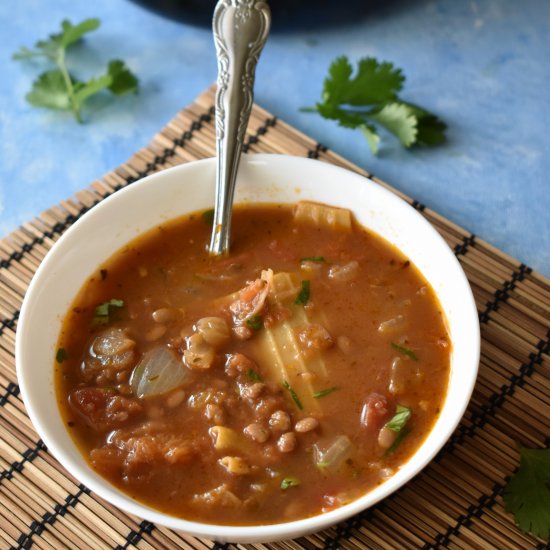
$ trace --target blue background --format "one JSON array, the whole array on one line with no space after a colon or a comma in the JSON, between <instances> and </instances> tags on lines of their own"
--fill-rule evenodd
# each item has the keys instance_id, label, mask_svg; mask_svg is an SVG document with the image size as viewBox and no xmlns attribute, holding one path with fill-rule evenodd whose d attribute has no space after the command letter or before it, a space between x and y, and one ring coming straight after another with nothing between
<instances>
[{"instance_id":1,"label":"blue background","mask_svg":"<svg viewBox=\"0 0 550 550\"><path fill-rule=\"evenodd\" d=\"M412 0L392 1L371 8L364 16L329 26L296 25L289 31L272 33L257 70L256 101L275 114L421 202L536 269L550 276L550 238L547 190L550 171L550 2L543 0ZM151 138L171 117L214 81L217 70L210 30L163 19L125 0L96 0L89 2L70 0L2 0L0 10L0 236L117 166ZM311 114L299 113L299 107L311 105L319 98L324 76L333 57L346 53L353 62L366 55L394 62L407 76L402 97L436 112L449 126L447 144L439 148L403 150L391 136L385 136L378 156L373 158L362 136ZM100 17L103 26L69 56L69 63L76 59L75 72L83 77L102 72L109 58L123 58L140 77L141 93L113 101L94 99L85 113L88 122L79 126L69 114L31 108L23 98L43 65L36 63L15 63L10 53L55 31L63 17L77 22L86 17Z\"/></svg>"}]
</instances>

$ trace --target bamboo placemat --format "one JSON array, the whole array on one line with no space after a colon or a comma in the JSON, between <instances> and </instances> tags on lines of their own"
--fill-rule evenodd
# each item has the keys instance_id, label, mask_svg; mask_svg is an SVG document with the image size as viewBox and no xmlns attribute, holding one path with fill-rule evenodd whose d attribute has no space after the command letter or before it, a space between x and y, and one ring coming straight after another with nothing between
<instances>
[{"instance_id":1,"label":"bamboo placemat","mask_svg":"<svg viewBox=\"0 0 550 550\"><path fill-rule=\"evenodd\" d=\"M482 335L480 372L473 396L462 422L435 460L405 487L369 510L331 529L295 540L262 545L224 545L183 535L126 514L99 498L67 473L48 452L36 434L26 414L15 375L14 348L19 309L28 284L44 256L65 229L103 198L151 173L174 165L215 155L213 93L210 89L175 117L153 140L125 163L74 196L27 223L0 242L0 548L84 549L231 548L265 549L360 548L546 548L546 544L517 530L512 517L504 511L502 496L504 486L518 464L517 441L528 447L544 447L550 444L550 282L527 267L337 155L255 105L248 130L245 149L249 152L284 153L315 158L360 172L401 196L423 214L441 233L460 260L473 289L479 313Z\"/></svg>"}]
</instances>

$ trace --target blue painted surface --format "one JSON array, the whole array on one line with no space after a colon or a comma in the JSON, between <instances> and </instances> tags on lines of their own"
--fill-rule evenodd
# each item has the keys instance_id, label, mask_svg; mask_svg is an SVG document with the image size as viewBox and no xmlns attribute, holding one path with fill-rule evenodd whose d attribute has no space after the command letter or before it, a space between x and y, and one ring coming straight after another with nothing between
<instances>
[{"instance_id":1,"label":"blue painted surface","mask_svg":"<svg viewBox=\"0 0 550 550\"><path fill-rule=\"evenodd\" d=\"M550 3L544 0L483 0L458 2L451 0L393 0L352 22L303 30L303 25L289 32L271 34L257 73L256 100L264 107L344 156L539 271L550 276L550 229L548 209L550 162ZM214 51L209 30L173 22L152 14L127 1L9 0L0 3L0 229L1 236L127 159L179 110L214 81L216 69ZM407 75L403 97L433 110L449 124L448 144L436 149L402 150L391 137L385 137L378 157L372 157L361 135L297 110L316 101L330 60L343 53L353 60L369 55L395 62ZM124 58L141 79L141 94L112 102L94 101L87 113L90 122L78 126L70 115L31 108L23 99L39 67L10 61L11 52L52 32L66 16L75 22L94 15L104 23L76 53L83 75L101 72L108 58Z\"/></svg>"}]
</instances>

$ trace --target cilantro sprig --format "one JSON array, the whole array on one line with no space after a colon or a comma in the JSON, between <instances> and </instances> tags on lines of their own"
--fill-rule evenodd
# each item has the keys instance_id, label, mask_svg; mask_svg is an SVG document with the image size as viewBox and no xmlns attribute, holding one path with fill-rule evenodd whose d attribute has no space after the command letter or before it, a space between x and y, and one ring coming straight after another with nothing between
<instances>
[{"instance_id":1,"label":"cilantro sprig","mask_svg":"<svg viewBox=\"0 0 550 550\"><path fill-rule=\"evenodd\" d=\"M403 354L409 358L414 361L418 361L418 356L411 349L393 342L390 344L393 349Z\"/></svg>"},{"instance_id":2,"label":"cilantro sprig","mask_svg":"<svg viewBox=\"0 0 550 550\"><path fill-rule=\"evenodd\" d=\"M109 62L105 74L83 81L76 78L69 70L66 60L66 53L69 48L80 41L84 35L97 29L100 25L100 20L96 18L91 18L74 25L69 20L63 20L61 24L61 32L50 35L47 39L36 42L34 49L23 47L11 57L15 60L21 61L37 58L41 58L54 64L56 68L48 70L40 74L34 82L30 91L26 96L27 101L34 106L60 110L68 110L72 111L77 121L82 123L82 109L85 103L90 97L108 89L115 96L138 90L138 79L125 65L123 61L116 59Z\"/></svg>"},{"instance_id":3,"label":"cilantro sprig","mask_svg":"<svg viewBox=\"0 0 550 550\"><path fill-rule=\"evenodd\" d=\"M380 62L373 58L363 58L358 61L356 73L353 75L353 67L345 55L334 60L329 69L329 73L324 83L321 101L311 108L301 109L306 112L315 112L327 119L335 120L343 127L360 130L365 137L373 154L377 153L380 143L380 139L376 125L383 127L398 138L402 145L408 148L414 145L436 145L444 142L446 125L434 115L422 108L399 98L397 94L401 91L405 78L401 70L388 62Z\"/></svg>"},{"instance_id":4,"label":"cilantro sprig","mask_svg":"<svg viewBox=\"0 0 550 550\"><path fill-rule=\"evenodd\" d=\"M114 312L123 308L125 304L123 300L114 298L110 300L102 303L96 306L94 313L93 321L93 325L102 325L107 324L113 321L113 316Z\"/></svg>"},{"instance_id":5,"label":"cilantro sprig","mask_svg":"<svg viewBox=\"0 0 550 550\"><path fill-rule=\"evenodd\" d=\"M518 527L525 532L529 532L545 540L550 542L550 449L532 449L520 447L520 463L518 471L512 476L505 489L503 496L507 512L513 512Z\"/></svg>"},{"instance_id":6,"label":"cilantro sprig","mask_svg":"<svg viewBox=\"0 0 550 550\"><path fill-rule=\"evenodd\" d=\"M283 380L283 387L288 390L289 393L292 399L299 410L303 410L303 406L297 394L293 388L292 388L287 380Z\"/></svg>"},{"instance_id":7,"label":"cilantro sprig","mask_svg":"<svg viewBox=\"0 0 550 550\"><path fill-rule=\"evenodd\" d=\"M286 490L291 487L296 487L300 485L300 480L296 478L292 477L287 477L289 478L284 478L281 482L280 487L282 490Z\"/></svg>"},{"instance_id":8,"label":"cilantro sprig","mask_svg":"<svg viewBox=\"0 0 550 550\"><path fill-rule=\"evenodd\" d=\"M398 433L404 428L410 417L413 411L409 408L398 404L396 407L396 411L394 415L384 426L393 431Z\"/></svg>"},{"instance_id":9,"label":"cilantro sprig","mask_svg":"<svg viewBox=\"0 0 550 550\"><path fill-rule=\"evenodd\" d=\"M394 415L385 425L385 427L394 432L398 434L397 435L391 446L386 451L384 455L386 457L394 453L404 439L408 436L411 431L411 429L408 423L413 411L409 408L398 404L396 407L396 411Z\"/></svg>"},{"instance_id":10,"label":"cilantro sprig","mask_svg":"<svg viewBox=\"0 0 550 550\"><path fill-rule=\"evenodd\" d=\"M301 280L301 288L296 298L294 303L297 305L305 305L309 301L310 295L310 280Z\"/></svg>"}]
</instances>

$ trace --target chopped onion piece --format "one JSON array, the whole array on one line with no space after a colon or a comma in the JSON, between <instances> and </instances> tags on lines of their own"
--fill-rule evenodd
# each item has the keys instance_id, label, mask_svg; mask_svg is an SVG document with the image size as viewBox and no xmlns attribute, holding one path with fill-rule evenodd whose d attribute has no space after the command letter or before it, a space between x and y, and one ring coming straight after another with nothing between
<instances>
[{"instance_id":1,"label":"chopped onion piece","mask_svg":"<svg viewBox=\"0 0 550 550\"><path fill-rule=\"evenodd\" d=\"M130 383L135 395L141 398L159 395L181 386L190 381L192 375L190 371L184 367L182 362L175 353L164 347L157 347L145 353L140 361L133 371L130 379Z\"/></svg>"},{"instance_id":2,"label":"chopped onion piece","mask_svg":"<svg viewBox=\"0 0 550 550\"><path fill-rule=\"evenodd\" d=\"M378 331L383 333L392 331L402 326L405 320L403 315L400 314L395 317L385 321L381 322L378 327Z\"/></svg>"},{"instance_id":3,"label":"chopped onion piece","mask_svg":"<svg viewBox=\"0 0 550 550\"><path fill-rule=\"evenodd\" d=\"M91 349L92 355L100 358L111 357L122 354L134 348L135 342L129 338L124 330L117 328L110 328L97 335L93 342Z\"/></svg>"},{"instance_id":4,"label":"chopped onion piece","mask_svg":"<svg viewBox=\"0 0 550 550\"><path fill-rule=\"evenodd\" d=\"M353 449L353 445L348 437L343 435L337 437L329 446L322 446L318 443L314 444L314 460L318 468L329 471L336 471L350 455Z\"/></svg>"}]
</instances>

